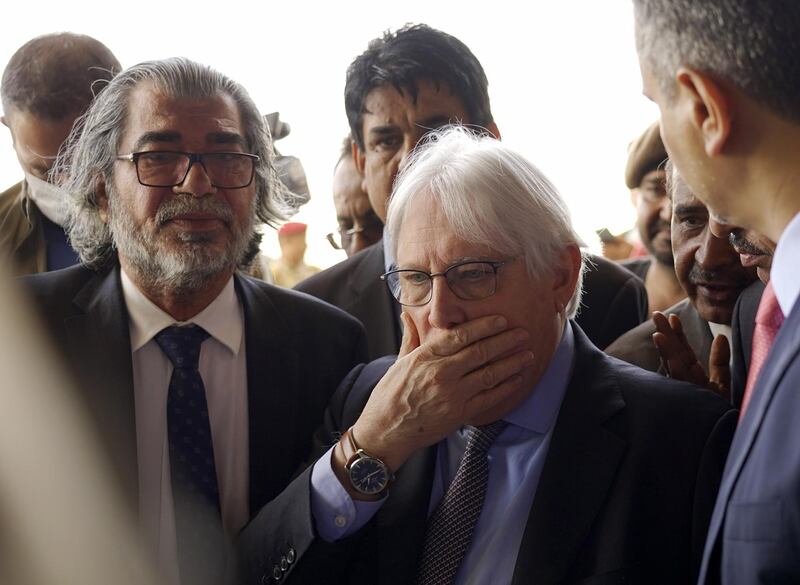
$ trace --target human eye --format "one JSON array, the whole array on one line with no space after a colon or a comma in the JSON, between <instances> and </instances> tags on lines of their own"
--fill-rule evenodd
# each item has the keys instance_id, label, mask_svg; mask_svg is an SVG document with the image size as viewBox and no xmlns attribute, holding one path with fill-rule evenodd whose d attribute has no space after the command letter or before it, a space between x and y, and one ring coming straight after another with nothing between
<instances>
[{"instance_id":1,"label":"human eye","mask_svg":"<svg viewBox=\"0 0 800 585\"><path fill-rule=\"evenodd\" d=\"M490 271L489 265L482 263L468 263L470 264L465 264L455 267L455 277L461 281L478 281L486 277L488 271Z\"/></svg>"},{"instance_id":2,"label":"human eye","mask_svg":"<svg viewBox=\"0 0 800 585\"><path fill-rule=\"evenodd\" d=\"M681 227L687 230L695 230L704 228L707 223L707 218L693 215L689 215L678 218L678 220Z\"/></svg>"},{"instance_id":3,"label":"human eye","mask_svg":"<svg viewBox=\"0 0 800 585\"><path fill-rule=\"evenodd\" d=\"M404 285L415 287L426 285L429 280L428 274L420 271L401 271L401 280Z\"/></svg>"},{"instance_id":4,"label":"human eye","mask_svg":"<svg viewBox=\"0 0 800 585\"><path fill-rule=\"evenodd\" d=\"M139 162L151 167L165 165L174 163L180 155L178 153L162 151L149 151L145 152L139 153Z\"/></svg>"}]
</instances>

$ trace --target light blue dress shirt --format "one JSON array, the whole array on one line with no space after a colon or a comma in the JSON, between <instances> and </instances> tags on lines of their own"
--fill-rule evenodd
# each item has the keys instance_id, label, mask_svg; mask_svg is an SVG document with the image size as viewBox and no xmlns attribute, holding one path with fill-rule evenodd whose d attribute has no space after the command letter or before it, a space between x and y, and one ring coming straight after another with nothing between
<instances>
[{"instance_id":1,"label":"light blue dress shirt","mask_svg":"<svg viewBox=\"0 0 800 585\"><path fill-rule=\"evenodd\" d=\"M572 371L574 352L574 338L571 327L567 325L551 362L539 382L523 403L503 418L510 424L498 437L488 452L489 466L489 481L482 511L475 528L472 539L455 579L456 585L500 584L511 583L519 549L547 455L554 426ZM331 449L315 464L312 474L311 505L318 533L325 540L334 541L351 535L369 521L385 500L374 502L353 501L335 477L330 464ZM465 427L440 442L437 448L437 459L428 513L433 512L454 477L466 447L467 431Z\"/></svg>"}]
</instances>

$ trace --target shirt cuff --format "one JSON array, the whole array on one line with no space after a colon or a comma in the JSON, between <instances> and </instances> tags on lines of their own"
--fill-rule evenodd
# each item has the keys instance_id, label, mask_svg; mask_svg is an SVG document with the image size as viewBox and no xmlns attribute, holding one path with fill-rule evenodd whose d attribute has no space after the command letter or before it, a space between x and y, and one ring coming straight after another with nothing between
<instances>
[{"instance_id":1,"label":"shirt cuff","mask_svg":"<svg viewBox=\"0 0 800 585\"><path fill-rule=\"evenodd\" d=\"M333 449L332 447L314 464L311 477L311 508L318 535L327 542L334 542L352 535L365 525L382 506L387 497L377 501L353 500L337 478L332 468L331 460Z\"/></svg>"}]
</instances>

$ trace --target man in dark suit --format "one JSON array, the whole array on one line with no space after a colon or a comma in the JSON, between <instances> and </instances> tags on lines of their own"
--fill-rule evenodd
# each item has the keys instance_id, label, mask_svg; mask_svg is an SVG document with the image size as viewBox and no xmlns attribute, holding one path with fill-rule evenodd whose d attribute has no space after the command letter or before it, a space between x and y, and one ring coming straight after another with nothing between
<instances>
[{"instance_id":1,"label":"man in dark suit","mask_svg":"<svg viewBox=\"0 0 800 585\"><path fill-rule=\"evenodd\" d=\"M393 181L398 171L424 133L448 123L461 123L479 128L499 139L500 133L492 117L486 76L480 63L468 48L455 37L423 25L414 25L371 41L367 50L353 61L348 70L345 91L345 105L353 139L353 156L375 213L384 223ZM299 284L296 288L340 307L360 320L366 327L370 358L398 352L402 333L398 311L380 281L380 275L388 271L395 261L386 255L388 244L382 241ZM578 314L578 322L596 345L603 347L647 318L647 296L643 284L628 271L601 257L593 256L588 264L585 278L583 306Z\"/></svg>"},{"instance_id":2,"label":"man in dark suit","mask_svg":"<svg viewBox=\"0 0 800 585\"><path fill-rule=\"evenodd\" d=\"M731 326L735 303L743 290L756 279L756 267L742 265L739 255L730 242L727 234L717 236L711 232L714 223L705 205L694 196L680 176L670 166L669 195L672 207L671 243L675 273L688 298L623 335L605 350L608 354L648 370L676 377L668 368L676 363L670 358L669 347L673 340L663 337L669 321L680 320L680 329L696 362L700 364L704 377L709 377L710 361L724 364L727 371L730 354L727 341L732 337ZM662 356L658 348L666 348L668 356ZM740 323L752 331L752 323ZM715 351L712 359L712 341Z\"/></svg>"},{"instance_id":3,"label":"man in dark suit","mask_svg":"<svg viewBox=\"0 0 800 585\"><path fill-rule=\"evenodd\" d=\"M758 309L763 318L754 331L753 347L759 346L759 363L750 365L751 371L761 371L751 387L751 401L745 406L728 461L709 531L700 582L733 584L780 583L800 582L800 559L796 552L800 542L800 462L796 455L800 432L800 392L800 309L797 302L800 290L797 259L800 255L800 193L795 179L800 163L800 150L794 147L800 140L800 73L796 65L786 67L786 56L800 50L800 4L781 0L768 0L756 3L743 0L634 0L637 42L645 94L660 106L663 138L672 162L699 198L705 202L715 219L756 232L777 244L769 280Z\"/></svg>"},{"instance_id":4,"label":"man in dark suit","mask_svg":"<svg viewBox=\"0 0 800 585\"><path fill-rule=\"evenodd\" d=\"M583 260L566 208L556 190L533 165L498 141L455 127L431 135L399 176L386 223L399 267L385 277L394 298L403 305L404 337L399 357L386 357L355 369L337 390L317 439L323 456L253 521L243 534L243 584L283 575L275 563L290 550L294 562L285 581L295 583L644 583L692 583L698 567L706 525L736 416L724 401L710 393L632 367L601 353L571 320L579 303Z\"/></svg>"},{"instance_id":5,"label":"man in dark suit","mask_svg":"<svg viewBox=\"0 0 800 585\"><path fill-rule=\"evenodd\" d=\"M68 173L64 187L71 194L69 236L83 265L23 280L77 379L88 409L99 426L127 492L138 509L142 532L168 583L220 583L225 566L226 544L258 509L280 493L309 452L311 436L337 383L367 353L363 330L355 319L317 300L238 275L237 268L248 265L257 235L256 221L274 223L288 209L272 161L272 148L260 114L244 88L214 70L181 58L139 64L116 77L93 104L80 133L75 134L58 168Z\"/></svg>"}]
</instances>

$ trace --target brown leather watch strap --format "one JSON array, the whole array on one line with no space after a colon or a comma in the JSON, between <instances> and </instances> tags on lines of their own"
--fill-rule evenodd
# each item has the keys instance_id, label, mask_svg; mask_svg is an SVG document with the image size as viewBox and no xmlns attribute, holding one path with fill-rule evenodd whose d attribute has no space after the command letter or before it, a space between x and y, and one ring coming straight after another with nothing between
<instances>
[{"instance_id":1,"label":"brown leather watch strap","mask_svg":"<svg viewBox=\"0 0 800 585\"><path fill-rule=\"evenodd\" d=\"M341 435L340 443L345 460L345 468L348 468L357 456L358 451L358 447L352 435L352 427L350 427Z\"/></svg>"}]
</instances>

